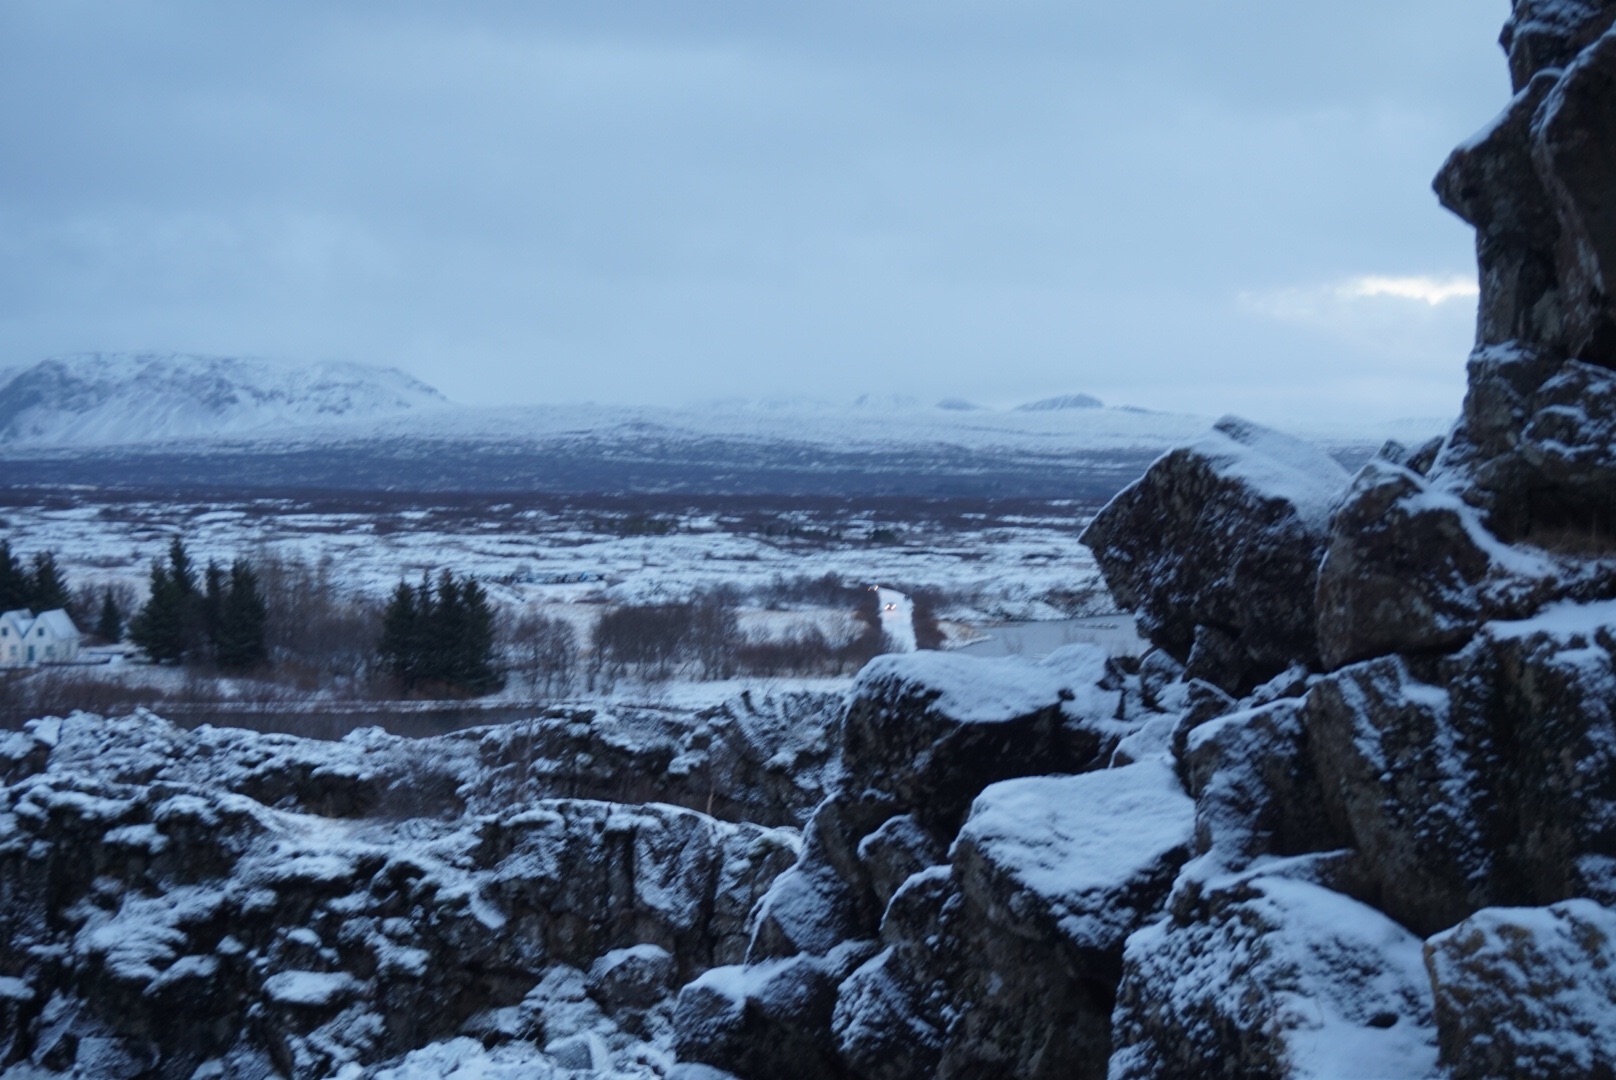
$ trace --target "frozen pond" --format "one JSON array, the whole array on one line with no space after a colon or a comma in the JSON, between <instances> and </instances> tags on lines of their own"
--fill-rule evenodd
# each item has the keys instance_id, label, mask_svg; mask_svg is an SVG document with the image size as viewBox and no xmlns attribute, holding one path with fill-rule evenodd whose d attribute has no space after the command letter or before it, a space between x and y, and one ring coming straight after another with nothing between
<instances>
[{"instance_id":1,"label":"frozen pond","mask_svg":"<svg viewBox=\"0 0 1616 1080\"><path fill-rule=\"evenodd\" d=\"M990 636L960 647L954 651L980 657L1024 656L1030 658L1040 658L1063 646L1076 643L1088 643L1103 646L1111 655L1138 656L1148 650L1149 644L1138 635L1133 614L1120 613L1052 621L1009 623L979 628Z\"/></svg>"}]
</instances>

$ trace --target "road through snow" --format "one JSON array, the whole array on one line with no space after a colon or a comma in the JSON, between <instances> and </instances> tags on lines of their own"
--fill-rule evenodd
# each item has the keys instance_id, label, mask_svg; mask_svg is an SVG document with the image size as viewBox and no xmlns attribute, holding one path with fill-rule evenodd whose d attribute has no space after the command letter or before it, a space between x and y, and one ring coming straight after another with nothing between
<instances>
[{"instance_id":1,"label":"road through snow","mask_svg":"<svg viewBox=\"0 0 1616 1080\"><path fill-rule=\"evenodd\" d=\"M918 650L913 618L913 601L906 595L890 588L878 587L878 593L882 628L893 652L912 652Z\"/></svg>"}]
</instances>

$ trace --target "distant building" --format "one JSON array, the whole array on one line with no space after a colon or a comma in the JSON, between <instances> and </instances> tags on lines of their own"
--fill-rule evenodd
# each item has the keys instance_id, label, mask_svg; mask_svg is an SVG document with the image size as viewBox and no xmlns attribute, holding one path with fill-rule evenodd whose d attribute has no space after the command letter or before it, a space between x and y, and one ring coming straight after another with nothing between
<instances>
[{"instance_id":1,"label":"distant building","mask_svg":"<svg viewBox=\"0 0 1616 1080\"><path fill-rule=\"evenodd\" d=\"M81 634L65 610L57 609L35 616L26 608L0 614L0 667L34 666L39 664L72 662L79 657Z\"/></svg>"}]
</instances>

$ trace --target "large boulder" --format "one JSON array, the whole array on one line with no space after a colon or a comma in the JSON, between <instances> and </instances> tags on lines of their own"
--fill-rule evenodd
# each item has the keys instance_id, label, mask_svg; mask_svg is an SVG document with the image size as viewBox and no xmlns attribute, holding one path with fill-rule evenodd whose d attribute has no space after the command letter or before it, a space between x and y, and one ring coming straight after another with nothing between
<instances>
[{"instance_id":1,"label":"large boulder","mask_svg":"<svg viewBox=\"0 0 1616 1080\"><path fill-rule=\"evenodd\" d=\"M1479 749L1478 766L1489 790L1488 844L1497 859L1497 879L1489 903L1542 905L1581 896L1616 905L1616 602L1553 605L1532 619L1488 624L1473 644L1447 664L1455 711L1473 731L1469 741Z\"/></svg>"},{"instance_id":2,"label":"large boulder","mask_svg":"<svg viewBox=\"0 0 1616 1080\"><path fill-rule=\"evenodd\" d=\"M1194 829L1194 806L1170 765L1157 760L1075 776L1029 778L996 784L979 795L952 851L955 870L968 903L989 920L1012 933L1036 941L1055 941L1097 961L1118 950L1125 937L1157 912L1175 873L1190 854Z\"/></svg>"},{"instance_id":3,"label":"large boulder","mask_svg":"<svg viewBox=\"0 0 1616 1080\"><path fill-rule=\"evenodd\" d=\"M681 989L674 1014L676 1048L681 1058L719 1067L747 1080L789 1076L812 1080L839 1080L847 1075L830 1032L839 984L876 950L872 942L849 942L822 957L800 955L742 967L721 967L708 971Z\"/></svg>"},{"instance_id":4,"label":"large boulder","mask_svg":"<svg viewBox=\"0 0 1616 1080\"><path fill-rule=\"evenodd\" d=\"M850 976L840 991L833 1023L842 1057L865 1080L920 1080L934 1076L1100 1077L1109 1054L1109 1020L1124 939L1159 913L1175 872L1189 854L1194 810L1171 767L1160 759L1076 776L1027 778L993 784L978 797L951 853L952 864L919 871L895 893L880 928L886 949Z\"/></svg>"},{"instance_id":5,"label":"large boulder","mask_svg":"<svg viewBox=\"0 0 1616 1080\"><path fill-rule=\"evenodd\" d=\"M1475 228L1480 281L1476 340L1478 347L1520 341L1558 348L1561 341L1560 296L1554 256L1560 227L1532 160L1530 140L1531 119L1558 80L1558 72L1545 72L1532 79L1489 126L1453 151L1433 183L1442 204Z\"/></svg>"},{"instance_id":6,"label":"large boulder","mask_svg":"<svg viewBox=\"0 0 1616 1080\"><path fill-rule=\"evenodd\" d=\"M1378 459L1360 469L1335 516L1317 582L1317 634L1322 661L1327 668L1397 652L1437 652L1455 649L1470 639L1486 619L1526 616L1565 591L1567 584L1557 563L1545 553L1520 550L1503 543L1484 526L1482 512L1403 467Z\"/></svg>"},{"instance_id":7,"label":"large boulder","mask_svg":"<svg viewBox=\"0 0 1616 1080\"><path fill-rule=\"evenodd\" d=\"M1544 1077L1616 1077L1616 912L1587 900L1571 900L1545 908L1488 908L1425 943L1425 955L1435 992L1435 1014L1443 1061L1454 1080L1511 1080Z\"/></svg>"},{"instance_id":8,"label":"large boulder","mask_svg":"<svg viewBox=\"0 0 1616 1080\"><path fill-rule=\"evenodd\" d=\"M1531 152L1561 229L1556 253L1566 345L1570 356L1606 366L1616 365L1616 309L1613 305L1616 268L1616 207L1612 207L1608 192L1616 182L1616 37L1607 32L1578 53L1533 116Z\"/></svg>"},{"instance_id":9,"label":"large boulder","mask_svg":"<svg viewBox=\"0 0 1616 1080\"><path fill-rule=\"evenodd\" d=\"M1108 729L1122 707L1122 692L1102 650L1093 646L1071 646L1035 663L1016 658L991 660L933 652L878 657L861 672L853 690L844 725L843 767L845 791L857 796L876 794L892 801L894 813L908 812L938 834L951 839L976 795L991 783L1019 776L1078 771L1103 761L1127 728Z\"/></svg>"},{"instance_id":10,"label":"large boulder","mask_svg":"<svg viewBox=\"0 0 1616 1080\"><path fill-rule=\"evenodd\" d=\"M1188 668L1188 676L1206 679L1238 694L1299 662L1317 662L1313 593L1333 507L1349 477L1335 461L1314 446L1233 417L1225 417L1202 439L1168 453L1105 507L1083 533L1117 602L1137 612L1141 633Z\"/></svg>"},{"instance_id":11,"label":"large boulder","mask_svg":"<svg viewBox=\"0 0 1616 1080\"><path fill-rule=\"evenodd\" d=\"M1308 695L1306 716L1315 773L1321 780L1321 804L1338 830L1350 837L1376 881L1380 906L1405 925L1427 934L1451 925L1493 898L1496 859L1489 828L1493 808L1474 727L1454 705L1446 688L1415 680L1401 658L1389 657L1352 666L1316 684Z\"/></svg>"},{"instance_id":12,"label":"large boulder","mask_svg":"<svg viewBox=\"0 0 1616 1080\"><path fill-rule=\"evenodd\" d=\"M1606 31L1616 19L1616 4L1608 0L1513 0L1512 13L1501 32L1500 43L1507 53L1513 86L1518 91L1536 74L1546 69L1565 67L1589 44Z\"/></svg>"},{"instance_id":13,"label":"large boulder","mask_svg":"<svg viewBox=\"0 0 1616 1080\"><path fill-rule=\"evenodd\" d=\"M1314 766L1302 701L1289 698L1212 720L1189 733L1182 762L1196 807L1196 859L1193 878L1245 870L1261 858L1334 850L1346 845L1346 836L1328 819L1322 798L1323 784Z\"/></svg>"},{"instance_id":14,"label":"large boulder","mask_svg":"<svg viewBox=\"0 0 1616 1080\"><path fill-rule=\"evenodd\" d=\"M1316 884L1268 874L1230 879L1201 893L1199 906L1136 932L1127 942L1121 986L1113 1021L1116 1049L1110 1061L1109 1080L1157 1080L1162 1077L1241 1077L1250 1080L1356 1080L1363 1077L1429 1077L1436 1073L1437 1047L1431 1012L1431 990L1422 961L1420 940L1374 909Z\"/></svg>"}]
</instances>

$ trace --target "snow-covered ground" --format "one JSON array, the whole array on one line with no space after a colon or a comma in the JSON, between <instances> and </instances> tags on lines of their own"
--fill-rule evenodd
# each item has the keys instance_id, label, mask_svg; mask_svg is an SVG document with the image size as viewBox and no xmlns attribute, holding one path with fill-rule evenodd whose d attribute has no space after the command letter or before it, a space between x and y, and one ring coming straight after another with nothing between
<instances>
[{"instance_id":1,"label":"snow-covered ground","mask_svg":"<svg viewBox=\"0 0 1616 1080\"><path fill-rule=\"evenodd\" d=\"M783 635L806 618L815 621L832 641L852 634L849 612L771 597L779 584L832 576L850 585L882 585L912 596L924 589L944 598L937 615L968 639L975 624L1069 618L1077 598L1096 593L1088 609L1103 610L1105 602L1092 556L1076 539L1086 515L1082 507L1050 505L1041 515L958 521L899 521L856 510L834 521L788 510L766 515L769 529L699 510L659 518L654 531L594 512L524 509L510 505L337 510L270 499L230 504L51 500L50 504L0 508L0 528L18 554L53 550L73 587L127 584L144 593L152 561L165 555L172 538L182 538L195 562L283 556L323 566L342 589L382 599L402 580L445 568L480 578L495 601L513 610L535 610L566 618L582 633L605 604L675 601L722 587L739 593L743 628Z\"/></svg>"}]
</instances>

